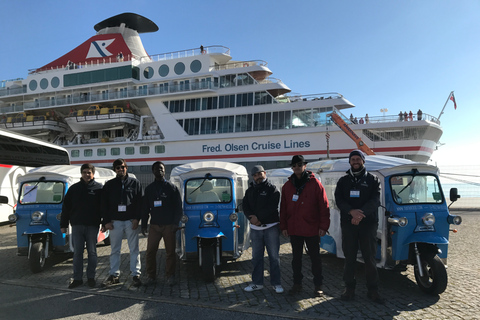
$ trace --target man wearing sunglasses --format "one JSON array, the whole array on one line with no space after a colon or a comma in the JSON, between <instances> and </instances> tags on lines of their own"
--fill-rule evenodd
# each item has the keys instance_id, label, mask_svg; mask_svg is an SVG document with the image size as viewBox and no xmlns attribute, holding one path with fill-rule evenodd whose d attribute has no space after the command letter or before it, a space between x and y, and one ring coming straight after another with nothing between
<instances>
[{"instance_id":1,"label":"man wearing sunglasses","mask_svg":"<svg viewBox=\"0 0 480 320\"><path fill-rule=\"evenodd\" d=\"M110 275L102 285L107 286L119 283L120 267L121 250L123 235L125 234L127 238L130 254L130 270L133 277L133 285L137 287L141 286L140 273L141 267L139 249L139 230L138 226L141 218L141 209L143 192L140 182L135 178L128 175L127 171L128 167L124 159L118 159L113 162L113 168L116 173L116 178L106 182L102 193L101 207L103 216L104 228L110 230L111 247L110 262Z\"/></svg>"},{"instance_id":2,"label":"man wearing sunglasses","mask_svg":"<svg viewBox=\"0 0 480 320\"><path fill-rule=\"evenodd\" d=\"M282 188L281 196L280 219L280 228L285 237L289 236L292 248L292 263L294 286L289 290L289 294L294 294L299 293L302 289L302 264L303 246L306 245L311 261L314 286L314 297L320 297L323 293L321 287L323 282L322 267L320 252L320 238L326 234L330 224L330 214L328 201L324 187L312 172L306 170L307 163L302 155L294 155L290 165L292 167L293 173L289 178Z\"/></svg>"}]
</instances>

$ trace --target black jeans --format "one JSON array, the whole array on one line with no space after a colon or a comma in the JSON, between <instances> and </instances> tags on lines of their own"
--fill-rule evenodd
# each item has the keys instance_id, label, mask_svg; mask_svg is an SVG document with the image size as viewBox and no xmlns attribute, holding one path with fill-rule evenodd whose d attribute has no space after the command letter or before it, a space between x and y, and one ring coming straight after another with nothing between
<instances>
[{"instance_id":1,"label":"black jeans","mask_svg":"<svg viewBox=\"0 0 480 320\"><path fill-rule=\"evenodd\" d=\"M314 286L321 286L323 281L322 270L322 265L320 253L320 238L317 234L317 236L308 237L291 235L290 240L292 248L292 256L293 254L292 262L293 276L294 284L301 284L303 279L302 268L303 244L305 243L311 260L312 266L312 273L314 277Z\"/></svg>"},{"instance_id":2,"label":"black jeans","mask_svg":"<svg viewBox=\"0 0 480 320\"><path fill-rule=\"evenodd\" d=\"M343 279L347 288L355 288L356 283L355 272L358 248L360 248L365 265L366 279L368 290L378 290L378 275L375 258L377 249L377 243L376 238L378 223L368 223L356 225L342 222L341 226L342 230L342 247L345 257L344 274Z\"/></svg>"}]
</instances>

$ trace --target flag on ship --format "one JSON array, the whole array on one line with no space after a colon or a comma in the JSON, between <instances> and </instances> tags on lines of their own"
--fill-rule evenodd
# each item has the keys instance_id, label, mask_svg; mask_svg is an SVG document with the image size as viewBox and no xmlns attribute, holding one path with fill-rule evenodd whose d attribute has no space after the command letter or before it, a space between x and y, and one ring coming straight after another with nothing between
<instances>
[{"instance_id":1,"label":"flag on ship","mask_svg":"<svg viewBox=\"0 0 480 320\"><path fill-rule=\"evenodd\" d=\"M454 106L455 111L457 107L456 102L453 91L450 95L450 98L449 98L452 102L453 100Z\"/></svg>"}]
</instances>

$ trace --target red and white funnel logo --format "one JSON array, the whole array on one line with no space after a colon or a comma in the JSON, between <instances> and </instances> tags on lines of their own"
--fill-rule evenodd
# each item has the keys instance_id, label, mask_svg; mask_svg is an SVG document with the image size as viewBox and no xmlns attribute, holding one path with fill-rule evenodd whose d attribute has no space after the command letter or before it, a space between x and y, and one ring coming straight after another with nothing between
<instances>
[{"instance_id":1,"label":"red and white funnel logo","mask_svg":"<svg viewBox=\"0 0 480 320\"><path fill-rule=\"evenodd\" d=\"M86 59L91 58L98 58L107 57L112 55L112 53L107 50L107 47L116 39L109 39L107 40L100 40L91 42L90 46Z\"/></svg>"}]
</instances>

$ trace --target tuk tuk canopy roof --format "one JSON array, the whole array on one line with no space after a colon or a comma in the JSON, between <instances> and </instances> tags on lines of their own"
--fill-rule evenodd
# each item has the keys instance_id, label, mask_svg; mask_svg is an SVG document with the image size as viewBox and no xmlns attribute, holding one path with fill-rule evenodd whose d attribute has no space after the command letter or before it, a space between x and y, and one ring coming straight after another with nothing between
<instances>
[{"instance_id":1,"label":"tuk tuk canopy roof","mask_svg":"<svg viewBox=\"0 0 480 320\"><path fill-rule=\"evenodd\" d=\"M72 184L77 182L81 179L81 174L80 170L81 166L77 165L54 165L52 166L45 166L36 168L29 171L23 176L18 178L19 183L27 181L37 180L44 176L47 179L56 179L67 182L68 184ZM116 177L116 175L112 170L103 168L95 168L95 172L94 177L96 181L102 183Z\"/></svg>"},{"instance_id":2,"label":"tuk tuk canopy roof","mask_svg":"<svg viewBox=\"0 0 480 320\"><path fill-rule=\"evenodd\" d=\"M245 176L248 180L248 175L247 171L245 167L241 165L233 163L217 161L202 161L200 162L194 162L182 165L176 167L171 171L170 178L179 177L184 180L194 176L203 176L207 173L211 172L212 173L222 171L225 173L230 173L230 175Z\"/></svg>"}]
</instances>

